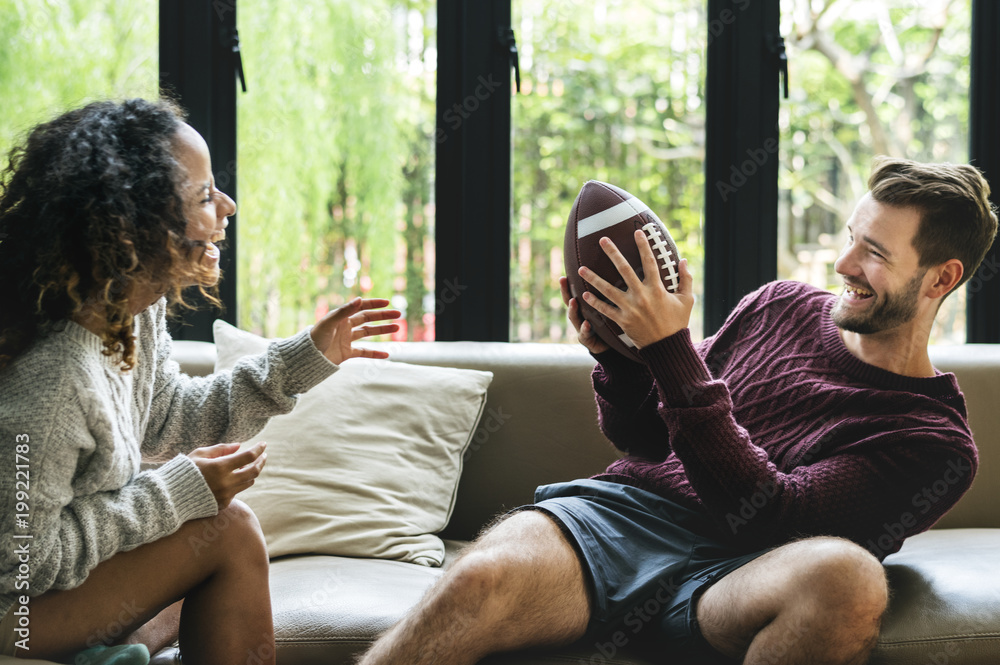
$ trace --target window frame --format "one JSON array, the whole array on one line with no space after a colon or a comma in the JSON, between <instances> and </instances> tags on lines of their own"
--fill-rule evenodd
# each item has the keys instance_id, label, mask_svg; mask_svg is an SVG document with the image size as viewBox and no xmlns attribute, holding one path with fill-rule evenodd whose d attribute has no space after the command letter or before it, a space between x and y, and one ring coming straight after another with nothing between
<instances>
[{"instance_id":1,"label":"window frame","mask_svg":"<svg viewBox=\"0 0 1000 665\"><path fill-rule=\"evenodd\" d=\"M237 201L236 106L236 73L238 49L234 49L232 40L236 34L236 0L161 0L159 6L159 53L160 87L174 97L188 113L187 122L205 138L212 158L215 180L226 183L226 193ZM220 267L225 277L219 283L219 297L224 306L222 312L206 303L199 295L189 298L198 308L185 312L179 321L172 322L170 331L173 338L180 340L213 341L212 324L218 317L235 326L237 321L237 289L238 214L233 214L226 231L226 249L220 259Z\"/></svg>"},{"instance_id":2,"label":"window frame","mask_svg":"<svg viewBox=\"0 0 1000 665\"><path fill-rule=\"evenodd\" d=\"M508 341L510 316L511 124L511 53L500 32L511 27L511 0L438 0L438 68L435 196L436 200L436 339L443 341ZM759 0L740 9L734 0L707 0L708 16L725 27L709 41L706 89L705 230L705 335L715 332L741 297L777 277L778 133L780 0ZM236 29L236 0L160 0L160 83L172 88L189 115L189 122L206 137L216 168L227 171L230 194L236 198L236 64L230 40ZM972 0L972 39L970 97L970 161L983 170L994 192L1000 191L1000 129L991 118L1000 101L1000 46L993 38L1000 30L1000 6L992 0ZM1000 260L1000 245L994 243L970 290L967 309L967 343L1000 343L1000 280L994 279ZM227 232L228 251L222 256L226 277L220 285L224 320L236 324L237 221L234 216ZM220 314L206 307L184 317L184 324L173 331L176 339L211 340L211 322ZM768 154L733 192L718 188L760 150Z\"/></svg>"}]
</instances>

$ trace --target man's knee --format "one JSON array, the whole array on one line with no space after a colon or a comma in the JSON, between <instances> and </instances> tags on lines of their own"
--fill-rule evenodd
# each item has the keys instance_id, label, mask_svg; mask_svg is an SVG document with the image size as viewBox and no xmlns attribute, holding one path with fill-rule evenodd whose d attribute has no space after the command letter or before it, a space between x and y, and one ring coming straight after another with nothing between
<instances>
[{"instance_id":1,"label":"man's knee","mask_svg":"<svg viewBox=\"0 0 1000 665\"><path fill-rule=\"evenodd\" d=\"M794 543L800 550L802 565L796 570L792 586L813 597L817 607L855 619L860 625L873 625L875 629L888 604L888 584L883 566L871 553L854 543L845 539L829 537L816 537Z\"/></svg>"}]
</instances>

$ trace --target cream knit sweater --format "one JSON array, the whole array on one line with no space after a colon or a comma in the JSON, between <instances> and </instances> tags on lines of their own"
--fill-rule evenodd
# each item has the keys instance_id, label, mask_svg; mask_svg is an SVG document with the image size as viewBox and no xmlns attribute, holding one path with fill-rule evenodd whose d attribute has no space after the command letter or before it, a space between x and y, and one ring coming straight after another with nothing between
<instances>
[{"instance_id":1,"label":"cream knit sweater","mask_svg":"<svg viewBox=\"0 0 1000 665\"><path fill-rule=\"evenodd\" d=\"M23 596L37 596L51 589L71 589L81 584L96 565L116 554L170 535L186 521L217 514L215 498L194 463L184 454L197 447L248 440L262 429L271 416L291 411L297 397L337 370L314 345L307 331L272 344L264 355L244 358L233 370L195 379L182 374L170 357L171 342L165 323L165 301L160 301L136 317L137 363L133 371L123 374L113 360L103 355L101 339L75 323L40 340L0 374L0 618ZM153 470L140 470L140 461L167 461Z\"/></svg>"}]
</instances>

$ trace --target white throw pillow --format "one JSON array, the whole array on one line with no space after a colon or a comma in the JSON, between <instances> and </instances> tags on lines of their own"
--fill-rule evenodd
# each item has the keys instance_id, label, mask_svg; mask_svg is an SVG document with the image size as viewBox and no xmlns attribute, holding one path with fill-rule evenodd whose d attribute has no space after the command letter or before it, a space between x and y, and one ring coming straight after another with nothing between
<instances>
[{"instance_id":1,"label":"white throw pillow","mask_svg":"<svg viewBox=\"0 0 1000 665\"><path fill-rule=\"evenodd\" d=\"M444 563L444 545L435 534L445 527L452 513L464 455L485 404L486 391L493 376L490 372L405 364L389 360L351 359L342 363L338 372L300 397L292 413L272 418L264 430L246 444L267 441L267 463L254 485L236 497L246 502L259 517L271 557L303 553L314 553L391 559L432 566ZM230 369L243 356L263 352L270 341L216 320L213 331L218 353L216 371Z\"/></svg>"}]
</instances>

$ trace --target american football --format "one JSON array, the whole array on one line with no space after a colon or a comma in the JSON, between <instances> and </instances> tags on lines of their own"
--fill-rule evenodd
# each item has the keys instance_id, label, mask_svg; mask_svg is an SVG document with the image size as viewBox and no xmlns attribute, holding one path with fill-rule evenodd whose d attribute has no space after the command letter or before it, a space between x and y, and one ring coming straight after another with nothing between
<instances>
[{"instance_id":1,"label":"american football","mask_svg":"<svg viewBox=\"0 0 1000 665\"><path fill-rule=\"evenodd\" d=\"M571 296L577 299L582 314L604 342L627 357L637 362L642 362L634 344L615 322L608 319L584 302L582 295L586 289L606 302L602 295L578 275L579 266L586 266L613 285L625 290L624 282L615 266L599 244L601 237L608 237L617 247L633 268L639 278L643 278L641 259L634 236L635 230L642 229L656 258L660 276L669 292L675 292L679 286L679 257L677 247L662 222L644 203L623 189L607 183L591 180L584 184L575 200L567 223L564 246L564 260Z\"/></svg>"}]
</instances>

